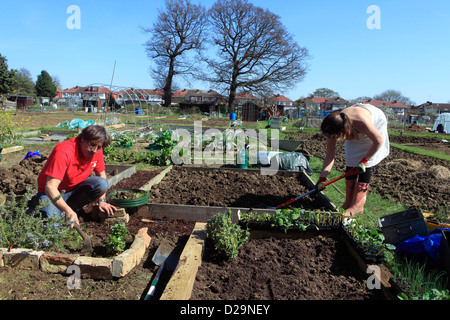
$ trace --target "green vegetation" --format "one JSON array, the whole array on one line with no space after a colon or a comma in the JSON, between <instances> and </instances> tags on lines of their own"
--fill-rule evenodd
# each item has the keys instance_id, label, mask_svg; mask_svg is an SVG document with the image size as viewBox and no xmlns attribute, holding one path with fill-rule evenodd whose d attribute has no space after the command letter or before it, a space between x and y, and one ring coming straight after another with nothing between
<instances>
[{"instance_id":1,"label":"green vegetation","mask_svg":"<svg viewBox=\"0 0 450 320\"><path fill-rule=\"evenodd\" d=\"M125 250L126 244L125 238L126 238L128 234L128 230L125 224L126 223L119 223L112 226L111 227L111 232L109 240L107 244L107 248L110 253L114 255L118 253L122 252Z\"/></svg>"},{"instance_id":2,"label":"green vegetation","mask_svg":"<svg viewBox=\"0 0 450 320\"><path fill-rule=\"evenodd\" d=\"M420 148L411 146L407 146L400 144L390 142L391 146L399 149L403 151L425 156L432 157L450 162L450 155L441 152L437 152Z\"/></svg>"},{"instance_id":3,"label":"green vegetation","mask_svg":"<svg viewBox=\"0 0 450 320\"><path fill-rule=\"evenodd\" d=\"M34 191L28 190L26 194L19 200L15 195L0 206L0 247L7 248L29 248L37 250L62 248L67 244L71 244L74 248L79 245L80 239L74 231L68 227L64 220L64 217L44 218L37 212L37 216L28 214L26 212L29 200ZM36 207L36 212L46 204L42 203Z\"/></svg>"},{"instance_id":4,"label":"green vegetation","mask_svg":"<svg viewBox=\"0 0 450 320\"><path fill-rule=\"evenodd\" d=\"M228 211L227 213L219 213L213 216L207 221L206 228L207 235L211 238L217 251L225 255L229 258L236 258L239 252L239 248L246 242L249 240L249 231L243 229L238 225L232 222L232 212Z\"/></svg>"},{"instance_id":5,"label":"green vegetation","mask_svg":"<svg viewBox=\"0 0 450 320\"><path fill-rule=\"evenodd\" d=\"M399 295L399 299L404 300L450 300L450 295L448 290L446 290L448 279L444 271L429 269L425 263L416 261L402 257L398 257L391 260L388 266L396 281L408 294L403 293Z\"/></svg>"}]
</instances>

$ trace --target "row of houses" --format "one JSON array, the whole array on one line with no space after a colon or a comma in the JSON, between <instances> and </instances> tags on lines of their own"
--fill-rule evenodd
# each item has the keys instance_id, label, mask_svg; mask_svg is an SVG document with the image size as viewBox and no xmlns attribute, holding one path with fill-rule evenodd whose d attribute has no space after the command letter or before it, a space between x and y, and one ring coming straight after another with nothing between
<instances>
[{"instance_id":1,"label":"row of houses","mask_svg":"<svg viewBox=\"0 0 450 320\"><path fill-rule=\"evenodd\" d=\"M264 99L258 98L248 92L240 92L236 96L234 109L238 114L240 120L247 121L255 121L275 116L285 116L293 118L297 118L312 111L319 116L324 116L330 112L350 106L350 102L339 97L309 97L293 101L283 95L277 94ZM161 89L140 89L130 88L118 91L113 91L103 86L77 86L57 92L57 96L62 103L70 101L75 102L77 106L81 106L85 108L103 106L108 99L113 98L117 104L121 106L130 104L143 103L150 105L163 105L164 101L163 97L164 93ZM227 98L213 90L196 90L183 89L173 93L172 103L177 104L181 109L196 106L203 113L223 112L222 108L227 105ZM389 108L397 115L403 118L408 118L412 121L416 118L431 114L436 115L450 111L450 103L433 103L428 101L418 106L409 106L397 101L366 100L360 102L369 103L376 106ZM18 102L17 106L19 107L19 101L31 101L32 99L9 97Z\"/></svg>"}]
</instances>

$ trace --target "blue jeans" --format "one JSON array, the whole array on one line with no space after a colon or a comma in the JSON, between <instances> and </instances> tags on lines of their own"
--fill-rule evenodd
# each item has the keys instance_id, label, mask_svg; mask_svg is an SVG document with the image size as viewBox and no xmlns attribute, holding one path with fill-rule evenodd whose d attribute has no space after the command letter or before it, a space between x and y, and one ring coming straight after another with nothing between
<instances>
[{"instance_id":1,"label":"blue jeans","mask_svg":"<svg viewBox=\"0 0 450 320\"><path fill-rule=\"evenodd\" d=\"M68 192L62 193L62 197L66 202L75 212L84 206L98 199L102 195L106 193L109 187L109 183L106 179L96 176L91 176L81 183L77 185L74 189ZM40 209L43 218L47 218L51 217L60 216L63 214L52 202L45 193L37 193L29 202L28 210L27 213L32 214L39 203L41 199L50 205Z\"/></svg>"}]
</instances>

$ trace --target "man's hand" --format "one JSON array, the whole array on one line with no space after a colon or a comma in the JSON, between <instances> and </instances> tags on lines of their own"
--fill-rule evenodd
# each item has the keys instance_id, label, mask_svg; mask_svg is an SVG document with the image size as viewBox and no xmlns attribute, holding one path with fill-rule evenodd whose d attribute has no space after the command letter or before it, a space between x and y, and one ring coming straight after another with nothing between
<instances>
[{"instance_id":1,"label":"man's hand","mask_svg":"<svg viewBox=\"0 0 450 320\"><path fill-rule=\"evenodd\" d=\"M360 162L358 166L361 170L361 173L365 173L366 171L366 165L369 161L369 159L365 158L363 158Z\"/></svg>"},{"instance_id":2,"label":"man's hand","mask_svg":"<svg viewBox=\"0 0 450 320\"><path fill-rule=\"evenodd\" d=\"M70 228L73 228L74 224L78 224L79 226L79 220L77 214L73 211L69 213L66 213L65 218L66 216L66 221L67 219L70 225Z\"/></svg>"},{"instance_id":3,"label":"man's hand","mask_svg":"<svg viewBox=\"0 0 450 320\"><path fill-rule=\"evenodd\" d=\"M99 210L102 212L106 212L108 216L113 216L115 211L117 210L117 208L109 203L104 201L99 201L98 204Z\"/></svg>"}]
</instances>

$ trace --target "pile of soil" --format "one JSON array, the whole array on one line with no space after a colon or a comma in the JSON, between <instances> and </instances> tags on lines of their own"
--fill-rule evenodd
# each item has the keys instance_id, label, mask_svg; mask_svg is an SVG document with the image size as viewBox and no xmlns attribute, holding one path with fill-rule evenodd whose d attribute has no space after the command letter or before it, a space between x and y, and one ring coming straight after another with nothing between
<instances>
[{"instance_id":1,"label":"pile of soil","mask_svg":"<svg viewBox=\"0 0 450 320\"><path fill-rule=\"evenodd\" d=\"M275 207L291 199L308 191L298 178L268 175L253 174L239 171L218 169L210 170L189 170L182 168L173 168L164 178L161 182L153 187L150 192L149 201L153 203L163 203L189 205L206 206L253 208L260 208ZM298 208L311 209L326 209L317 197L304 197L292 205Z\"/></svg>"},{"instance_id":2,"label":"pile of soil","mask_svg":"<svg viewBox=\"0 0 450 320\"><path fill-rule=\"evenodd\" d=\"M44 166L47 159L46 155L41 157L36 157L28 158L19 162L18 164L15 164L9 168L0 167L0 191L4 194L12 194L21 195L25 194L27 187L34 188L37 177L41 171Z\"/></svg>"},{"instance_id":3,"label":"pile of soil","mask_svg":"<svg viewBox=\"0 0 450 320\"><path fill-rule=\"evenodd\" d=\"M296 240L290 239L278 239L272 238L251 240L242 247L237 258L228 260L216 252L210 241L207 241L204 257L198 271L191 300L375 300L384 299L383 293L378 290L368 290L366 284L368 275L363 273L354 259L350 256L344 243L332 237L318 236L313 238Z\"/></svg>"}]
</instances>

